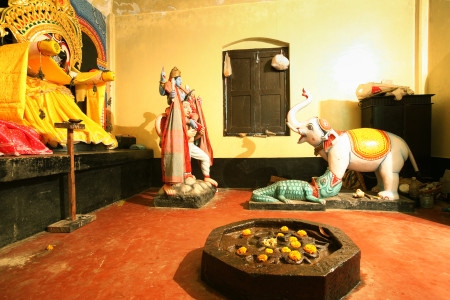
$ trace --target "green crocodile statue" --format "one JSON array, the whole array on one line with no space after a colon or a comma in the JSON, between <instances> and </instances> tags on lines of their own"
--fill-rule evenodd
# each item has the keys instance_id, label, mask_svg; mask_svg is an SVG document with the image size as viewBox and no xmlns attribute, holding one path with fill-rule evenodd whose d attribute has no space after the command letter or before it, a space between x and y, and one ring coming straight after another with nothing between
<instances>
[{"instance_id":1,"label":"green crocodile statue","mask_svg":"<svg viewBox=\"0 0 450 300\"><path fill-rule=\"evenodd\" d=\"M292 203L292 200L305 200L323 204L327 202L322 198L325 198L337 195L342 186L342 180L338 178L328 169L322 176L313 178L311 183L299 180L287 180L279 181L269 186L254 190L251 197L250 201L259 202L275 202Z\"/></svg>"}]
</instances>

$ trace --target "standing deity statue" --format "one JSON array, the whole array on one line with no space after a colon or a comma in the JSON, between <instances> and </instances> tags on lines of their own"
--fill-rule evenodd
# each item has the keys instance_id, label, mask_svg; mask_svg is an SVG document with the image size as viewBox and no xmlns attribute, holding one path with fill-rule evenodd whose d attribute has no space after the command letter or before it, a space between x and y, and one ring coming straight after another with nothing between
<instances>
[{"instance_id":1,"label":"standing deity statue","mask_svg":"<svg viewBox=\"0 0 450 300\"><path fill-rule=\"evenodd\" d=\"M175 67L171 70L168 81L163 68L160 79L159 91L162 96L167 96L168 107L163 114L159 115L156 120L156 129L157 133L161 138L161 153L162 177L164 184L163 188L167 195L173 195L176 193L172 186L175 184L184 182L184 179L192 176L191 171L191 157L200 161L202 173L205 181L217 187L217 182L210 177L210 167L213 161L213 152L209 141L207 129L201 105L200 99L193 96L193 91L182 87L181 72Z\"/></svg>"}]
</instances>

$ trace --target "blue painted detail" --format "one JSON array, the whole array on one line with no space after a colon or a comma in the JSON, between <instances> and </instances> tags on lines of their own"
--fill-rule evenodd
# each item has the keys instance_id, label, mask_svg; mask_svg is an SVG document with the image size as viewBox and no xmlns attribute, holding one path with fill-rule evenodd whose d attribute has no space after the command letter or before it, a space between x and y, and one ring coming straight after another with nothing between
<instances>
[{"instance_id":1,"label":"blue painted detail","mask_svg":"<svg viewBox=\"0 0 450 300\"><path fill-rule=\"evenodd\" d=\"M88 1L84 0L70 0L71 4L75 10L78 16L82 18L90 24L94 29L100 38L102 44L105 50L105 53L107 53L106 34L106 17L96 8L91 5Z\"/></svg>"}]
</instances>

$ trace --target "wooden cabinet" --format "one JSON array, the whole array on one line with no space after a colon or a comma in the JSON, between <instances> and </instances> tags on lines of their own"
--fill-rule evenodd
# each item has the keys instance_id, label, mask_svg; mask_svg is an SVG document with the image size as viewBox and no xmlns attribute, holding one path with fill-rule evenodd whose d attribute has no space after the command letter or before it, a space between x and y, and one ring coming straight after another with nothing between
<instances>
[{"instance_id":1,"label":"wooden cabinet","mask_svg":"<svg viewBox=\"0 0 450 300\"><path fill-rule=\"evenodd\" d=\"M373 97L360 101L362 127L374 128L384 130L395 134L403 138L409 146L415 158L419 168L423 176L431 176L431 120L431 97L435 94L423 94L421 95L412 95L404 96L402 100L398 101L392 96L379 96ZM414 175L413 169L410 163L406 162L402 172L402 176L410 176Z\"/></svg>"}]
</instances>

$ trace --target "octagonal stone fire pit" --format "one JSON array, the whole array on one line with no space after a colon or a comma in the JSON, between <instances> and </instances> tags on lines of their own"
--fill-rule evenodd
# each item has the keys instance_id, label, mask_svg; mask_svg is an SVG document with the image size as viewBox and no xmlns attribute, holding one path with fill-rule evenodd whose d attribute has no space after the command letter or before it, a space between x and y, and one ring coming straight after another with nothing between
<instances>
[{"instance_id":1,"label":"octagonal stone fire pit","mask_svg":"<svg viewBox=\"0 0 450 300\"><path fill-rule=\"evenodd\" d=\"M339 299L349 293L360 282L360 262L361 254L360 250L342 230L328 225L296 219L264 219L246 220L230 224L214 229L207 239L203 250L201 274L203 280L226 295L234 298L247 299ZM291 259L289 253L295 250L300 254L301 259L297 261ZM303 249L306 244L314 245L315 253ZM301 245L296 244L291 241L298 241ZM266 255L266 261L261 255Z\"/></svg>"}]
</instances>

